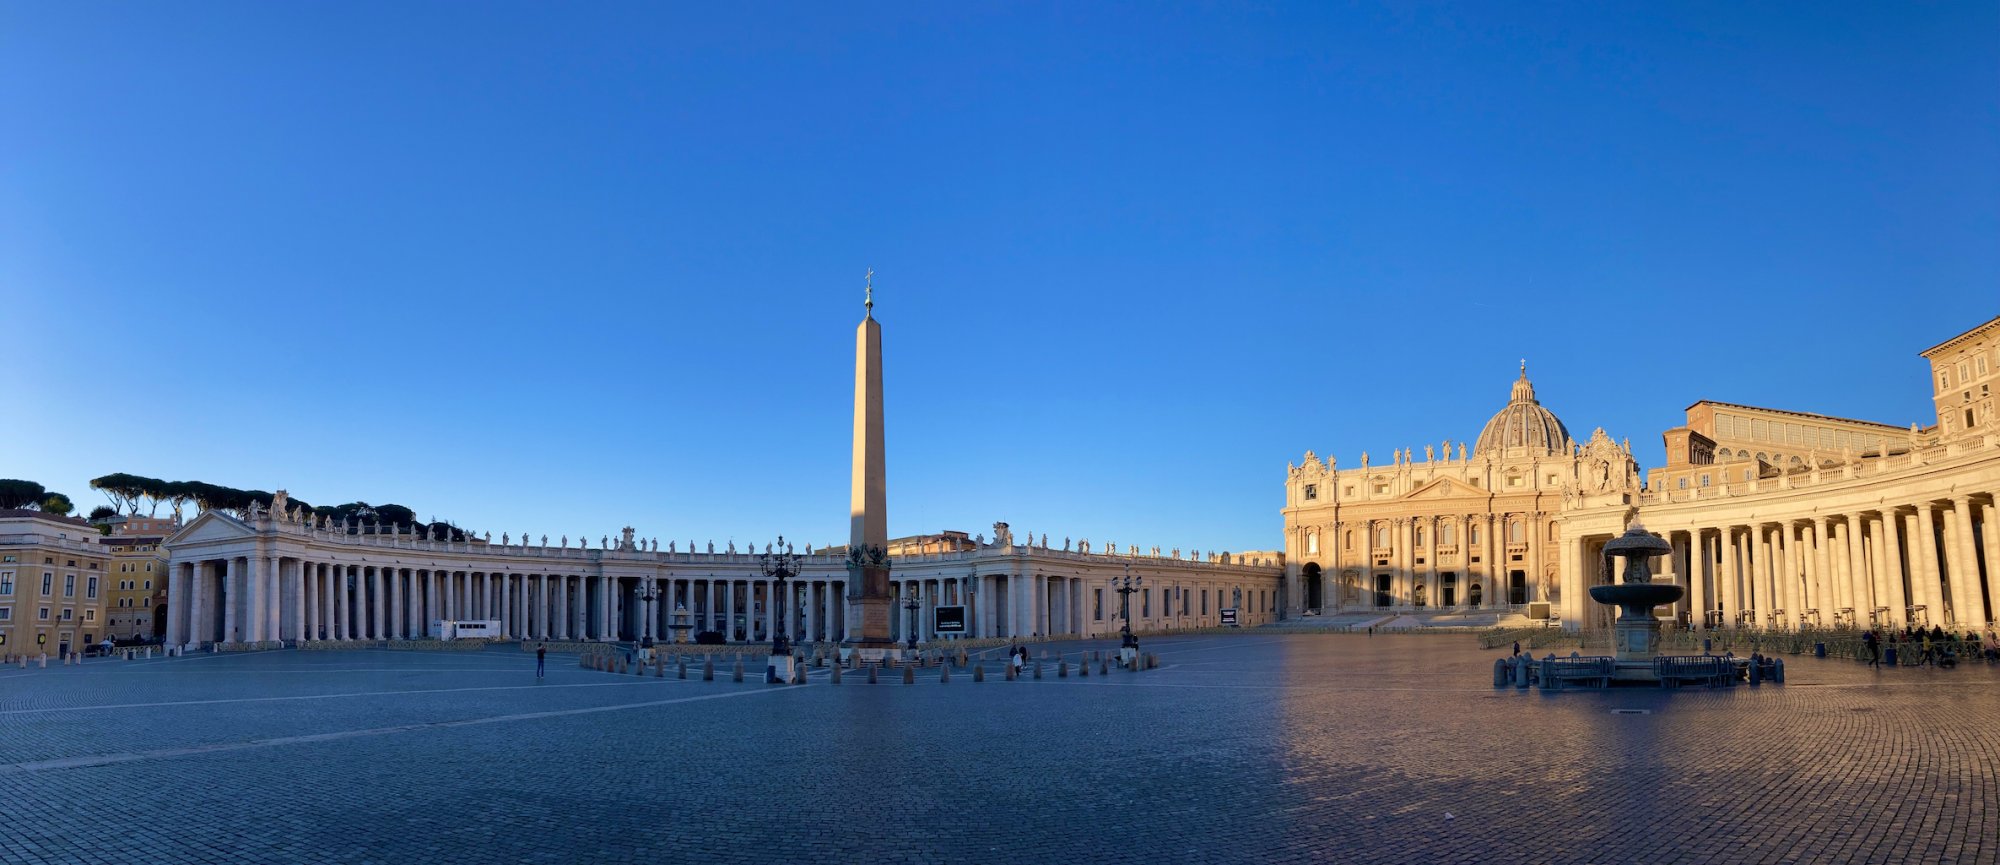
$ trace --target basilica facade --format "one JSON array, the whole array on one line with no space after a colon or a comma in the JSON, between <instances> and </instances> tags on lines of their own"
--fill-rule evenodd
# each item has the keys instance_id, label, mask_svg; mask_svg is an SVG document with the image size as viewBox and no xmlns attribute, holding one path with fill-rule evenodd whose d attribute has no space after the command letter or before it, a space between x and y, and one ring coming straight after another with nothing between
<instances>
[{"instance_id":1,"label":"basilica facade","mask_svg":"<svg viewBox=\"0 0 2000 865\"><path fill-rule=\"evenodd\" d=\"M1664 432L1668 464L1641 477L1629 448L1599 429L1579 443L1536 399L1524 367L1506 406L1491 418L1470 451L1426 448L1421 462L1408 448L1394 453L1388 465L1342 469L1308 451L1303 465L1288 466L1284 515L1288 614L1497 612L1558 621L1570 628L1608 626L1612 609L1589 601L1587 589L1619 578L1603 555L1604 544L1636 522L1670 542L1673 551L1655 565L1655 579L1684 586L1684 599L1659 614L1689 628L1774 629L1930 626L1979 631L1994 624L2000 576L2000 529L1994 496L2000 489L2000 426L1991 392L2000 379L2000 317L1920 353L1930 366L1936 422L1902 426L1703 400L1688 407L1686 424Z\"/></svg>"},{"instance_id":2,"label":"basilica facade","mask_svg":"<svg viewBox=\"0 0 2000 865\"><path fill-rule=\"evenodd\" d=\"M1508 608L1544 617L1563 598L1559 554L1561 514L1583 495L1629 497L1639 493L1640 477L1628 445L1616 442L1601 428L1579 443L1560 419L1539 403L1524 364L1504 406L1490 418L1468 452L1465 443L1426 446L1420 461L1412 448L1393 450L1386 465L1375 464L1364 452L1357 467L1343 469L1308 450L1301 465L1288 466L1284 517L1290 612L1321 614L1337 612L1464 612Z\"/></svg>"}]
</instances>

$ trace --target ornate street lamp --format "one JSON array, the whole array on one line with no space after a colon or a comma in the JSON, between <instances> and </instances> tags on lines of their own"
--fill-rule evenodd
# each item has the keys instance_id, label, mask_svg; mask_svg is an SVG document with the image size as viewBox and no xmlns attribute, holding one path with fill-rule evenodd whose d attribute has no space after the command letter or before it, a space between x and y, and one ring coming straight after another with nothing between
<instances>
[{"instance_id":1,"label":"ornate street lamp","mask_svg":"<svg viewBox=\"0 0 2000 865\"><path fill-rule=\"evenodd\" d=\"M1121 630L1121 649L1137 649L1138 641L1131 628L1131 621L1129 595L1142 590L1143 577L1134 578L1130 572L1130 565L1126 564L1124 578L1113 578L1112 583L1114 589L1121 597L1121 612L1123 619Z\"/></svg>"},{"instance_id":2,"label":"ornate street lamp","mask_svg":"<svg viewBox=\"0 0 2000 865\"><path fill-rule=\"evenodd\" d=\"M644 617L641 621L640 628L641 639L640 644L641 649L650 649L654 646L655 641L651 633L651 625L652 621L651 606L659 597L657 590L651 580L641 580L636 599L644 605Z\"/></svg>"},{"instance_id":3,"label":"ornate street lamp","mask_svg":"<svg viewBox=\"0 0 2000 865\"><path fill-rule=\"evenodd\" d=\"M777 599L785 597L786 582L799 576L801 572L801 561L780 535L774 545L758 556L760 570L763 577L773 582L774 590L771 595L774 615L778 617L772 637L772 656L789 656L791 652L784 617L786 605Z\"/></svg>"},{"instance_id":4,"label":"ornate street lamp","mask_svg":"<svg viewBox=\"0 0 2000 865\"><path fill-rule=\"evenodd\" d=\"M905 583L906 591L906 599L903 606L909 613L909 623L907 631L907 647L913 654L917 649L917 612L920 608L919 595L921 590L919 583L912 581Z\"/></svg>"}]
</instances>

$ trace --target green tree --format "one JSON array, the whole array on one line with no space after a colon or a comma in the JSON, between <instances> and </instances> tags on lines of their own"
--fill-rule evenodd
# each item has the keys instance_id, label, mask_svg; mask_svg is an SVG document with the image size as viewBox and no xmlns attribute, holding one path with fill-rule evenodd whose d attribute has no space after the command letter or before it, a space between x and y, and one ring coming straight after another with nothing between
<instances>
[{"instance_id":1,"label":"green tree","mask_svg":"<svg viewBox=\"0 0 2000 865\"><path fill-rule=\"evenodd\" d=\"M46 496L39 506L42 511L60 516L69 516L74 510L74 504L67 495L57 492L52 492Z\"/></svg>"},{"instance_id":2,"label":"green tree","mask_svg":"<svg viewBox=\"0 0 2000 865\"><path fill-rule=\"evenodd\" d=\"M416 522L414 511L407 507L395 504L384 504L374 508L377 520L397 527L410 526Z\"/></svg>"},{"instance_id":3,"label":"green tree","mask_svg":"<svg viewBox=\"0 0 2000 865\"><path fill-rule=\"evenodd\" d=\"M15 509L38 507L47 497L47 491L40 483L17 479L0 479L0 508Z\"/></svg>"},{"instance_id":4,"label":"green tree","mask_svg":"<svg viewBox=\"0 0 2000 865\"><path fill-rule=\"evenodd\" d=\"M92 509L88 516L89 521L95 523L99 523L118 515L118 511L114 508L107 506L101 505Z\"/></svg>"}]
</instances>

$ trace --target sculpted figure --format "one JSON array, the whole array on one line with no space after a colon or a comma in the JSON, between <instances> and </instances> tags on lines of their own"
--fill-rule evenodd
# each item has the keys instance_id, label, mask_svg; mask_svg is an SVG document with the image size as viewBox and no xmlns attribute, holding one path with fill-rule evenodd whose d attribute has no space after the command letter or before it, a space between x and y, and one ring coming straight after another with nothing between
<instances>
[{"instance_id":1,"label":"sculpted figure","mask_svg":"<svg viewBox=\"0 0 2000 865\"><path fill-rule=\"evenodd\" d=\"M566 534L561 537L561 548L567 549L568 541Z\"/></svg>"},{"instance_id":2,"label":"sculpted figure","mask_svg":"<svg viewBox=\"0 0 2000 865\"><path fill-rule=\"evenodd\" d=\"M732 539L730 539L727 548L727 552L732 555L736 553L736 549Z\"/></svg>"},{"instance_id":3,"label":"sculpted figure","mask_svg":"<svg viewBox=\"0 0 2000 865\"><path fill-rule=\"evenodd\" d=\"M675 541L670 540L669 544L669 548L668 553L675 553Z\"/></svg>"},{"instance_id":4,"label":"sculpted figure","mask_svg":"<svg viewBox=\"0 0 2000 865\"><path fill-rule=\"evenodd\" d=\"M509 535L503 531L502 543L503 547L509 544Z\"/></svg>"},{"instance_id":5,"label":"sculpted figure","mask_svg":"<svg viewBox=\"0 0 2000 865\"><path fill-rule=\"evenodd\" d=\"M713 555L715 551L714 546L712 540L707 542L707 554Z\"/></svg>"},{"instance_id":6,"label":"sculpted figure","mask_svg":"<svg viewBox=\"0 0 2000 865\"><path fill-rule=\"evenodd\" d=\"M1431 461L1435 461L1435 453L1433 447L1427 444L1425 448L1427 462Z\"/></svg>"},{"instance_id":7,"label":"sculpted figure","mask_svg":"<svg viewBox=\"0 0 2000 865\"><path fill-rule=\"evenodd\" d=\"M1048 549L1048 537L1045 532L1041 536L1039 546L1043 549Z\"/></svg>"}]
</instances>

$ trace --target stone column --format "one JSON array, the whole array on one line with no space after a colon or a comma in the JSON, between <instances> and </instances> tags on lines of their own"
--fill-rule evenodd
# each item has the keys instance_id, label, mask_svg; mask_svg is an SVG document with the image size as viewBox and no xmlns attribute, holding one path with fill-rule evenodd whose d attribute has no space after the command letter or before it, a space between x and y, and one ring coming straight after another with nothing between
<instances>
[{"instance_id":1,"label":"stone column","mask_svg":"<svg viewBox=\"0 0 2000 865\"><path fill-rule=\"evenodd\" d=\"M1828 559L1830 563L1829 576L1833 584L1833 594L1836 614L1841 610L1848 610L1859 619L1861 613L1854 589L1853 568L1847 557L1849 541L1847 524L1828 519L1827 529Z\"/></svg>"},{"instance_id":2,"label":"stone column","mask_svg":"<svg viewBox=\"0 0 2000 865\"><path fill-rule=\"evenodd\" d=\"M1691 627L1698 630L1707 630L1706 615L1707 591L1697 550L1700 546L1700 528L1693 528L1685 533L1686 540L1676 544L1675 558L1685 557L1684 573L1681 577L1686 587L1687 611Z\"/></svg>"},{"instance_id":3,"label":"stone column","mask_svg":"<svg viewBox=\"0 0 2000 865\"><path fill-rule=\"evenodd\" d=\"M335 623L334 576L338 566L329 563L315 566L320 603L316 618L316 639L338 640L339 636Z\"/></svg>"},{"instance_id":4,"label":"stone column","mask_svg":"<svg viewBox=\"0 0 2000 865\"><path fill-rule=\"evenodd\" d=\"M1969 495L1960 495L1952 498L1955 534L1953 565L1950 570L1956 622L1959 630L1983 628L1986 622L1982 592L1980 586L1980 569L1971 513L1974 506Z\"/></svg>"},{"instance_id":5,"label":"stone column","mask_svg":"<svg viewBox=\"0 0 2000 865\"><path fill-rule=\"evenodd\" d=\"M279 570L280 558L275 555L265 555L263 559L259 590L263 603L258 612L260 637L267 641L281 640L284 606L281 592L283 584Z\"/></svg>"},{"instance_id":6,"label":"stone column","mask_svg":"<svg viewBox=\"0 0 2000 865\"><path fill-rule=\"evenodd\" d=\"M1892 508L1884 508L1874 522L1876 567L1875 576L1879 604L1889 608L1884 626L1903 628L1908 622L1906 606L1908 601L1904 588L1901 547L1898 536L1901 522Z\"/></svg>"},{"instance_id":7,"label":"stone column","mask_svg":"<svg viewBox=\"0 0 2000 865\"><path fill-rule=\"evenodd\" d=\"M2000 524L1995 524L1996 504L1989 503L1981 506L1981 523L1984 540L1984 560L1986 564L1984 594L1988 604L1995 607L1988 620L2000 615L2000 592L2000 570Z\"/></svg>"},{"instance_id":8,"label":"stone column","mask_svg":"<svg viewBox=\"0 0 2000 865\"><path fill-rule=\"evenodd\" d=\"M1783 583L1780 596L1784 599L1785 619L1781 625L1797 631L1806 603L1800 565L1801 554L1795 534L1797 527L1789 520L1778 523L1779 561L1782 569L1780 575Z\"/></svg>"},{"instance_id":9,"label":"stone column","mask_svg":"<svg viewBox=\"0 0 2000 865\"><path fill-rule=\"evenodd\" d=\"M1736 527L1726 525L1718 542L1722 548L1722 594L1722 627L1733 631L1742 612L1742 551L1736 544Z\"/></svg>"},{"instance_id":10,"label":"stone column","mask_svg":"<svg viewBox=\"0 0 2000 865\"><path fill-rule=\"evenodd\" d=\"M1758 601L1760 614L1759 627L1773 627L1772 612L1785 606L1780 589L1780 560L1775 532L1768 523L1759 526L1759 541L1762 563L1759 568L1758 581L1759 590Z\"/></svg>"},{"instance_id":11,"label":"stone column","mask_svg":"<svg viewBox=\"0 0 2000 865\"><path fill-rule=\"evenodd\" d=\"M209 595L206 584L209 569L205 561L197 561L189 564L185 594L187 601L185 610L187 625L181 644L183 648L198 647L200 643L210 639L206 609Z\"/></svg>"},{"instance_id":12,"label":"stone column","mask_svg":"<svg viewBox=\"0 0 2000 865\"><path fill-rule=\"evenodd\" d=\"M227 642L240 641L241 625L238 613L243 593L238 585L239 570L237 564L238 558L233 555L225 559L223 580L224 592L222 641Z\"/></svg>"},{"instance_id":13,"label":"stone column","mask_svg":"<svg viewBox=\"0 0 2000 865\"><path fill-rule=\"evenodd\" d=\"M307 638L306 634L309 628L310 584L306 571L308 563L302 560L295 560L291 578L288 580L292 601L290 627L284 637L302 642Z\"/></svg>"},{"instance_id":14,"label":"stone column","mask_svg":"<svg viewBox=\"0 0 2000 865\"><path fill-rule=\"evenodd\" d=\"M1849 514L1844 532L1847 540L1847 556L1849 564L1849 581L1851 602L1855 610L1854 620L1857 627L1868 627L1872 626L1871 615L1876 605L1869 573L1862 514L1858 513Z\"/></svg>"},{"instance_id":15,"label":"stone column","mask_svg":"<svg viewBox=\"0 0 2000 865\"><path fill-rule=\"evenodd\" d=\"M1947 622L1937 548L1937 517L1930 502L1921 502L1917 509L1918 528L1912 549L1916 551L1916 566L1912 570L1912 583L1921 583L1917 596L1926 607L1930 625L1940 625Z\"/></svg>"},{"instance_id":16,"label":"stone column","mask_svg":"<svg viewBox=\"0 0 2000 865\"><path fill-rule=\"evenodd\" d=\"M1395 554L1393 559L1396 569L1395 587L1397 606L1407 610L1414 610L1414 589L1416 577L1414 570L1414 541L1415 519L1408 517L1396 518L1394 534Z\"/></svg>"},{"instance_id":17,"label":"stone column","mask_svg":"<svg viewBox=\"0 0 2000 865\"><path fill-rule=\"evenodd\" d=\"M723 581L722 586L722 638L727 643L736 643L736 581Z\"/></svg>"},{"instance_id":18,"label":"stone column","mask_svg":"<svg viewBox=\"0 0 2000 865\"><path fill-rule=\"evenodd\" d=\"M1561 599L1562 608L1560 616L1565 626L1580 629L1585 626L1579 597L1583 595L1585 582L1582 567L1582 543L1579 537L1566 536L1560 541L1564 565L1561 569L1562 588ZM1507 588L1504 570L1495 563L1495 571L1501 575L1497 582L1496 590L1504 592ZM1504 605L1507 599L1503 596L1497 602Z\"/></svg>"}]
</instances>

